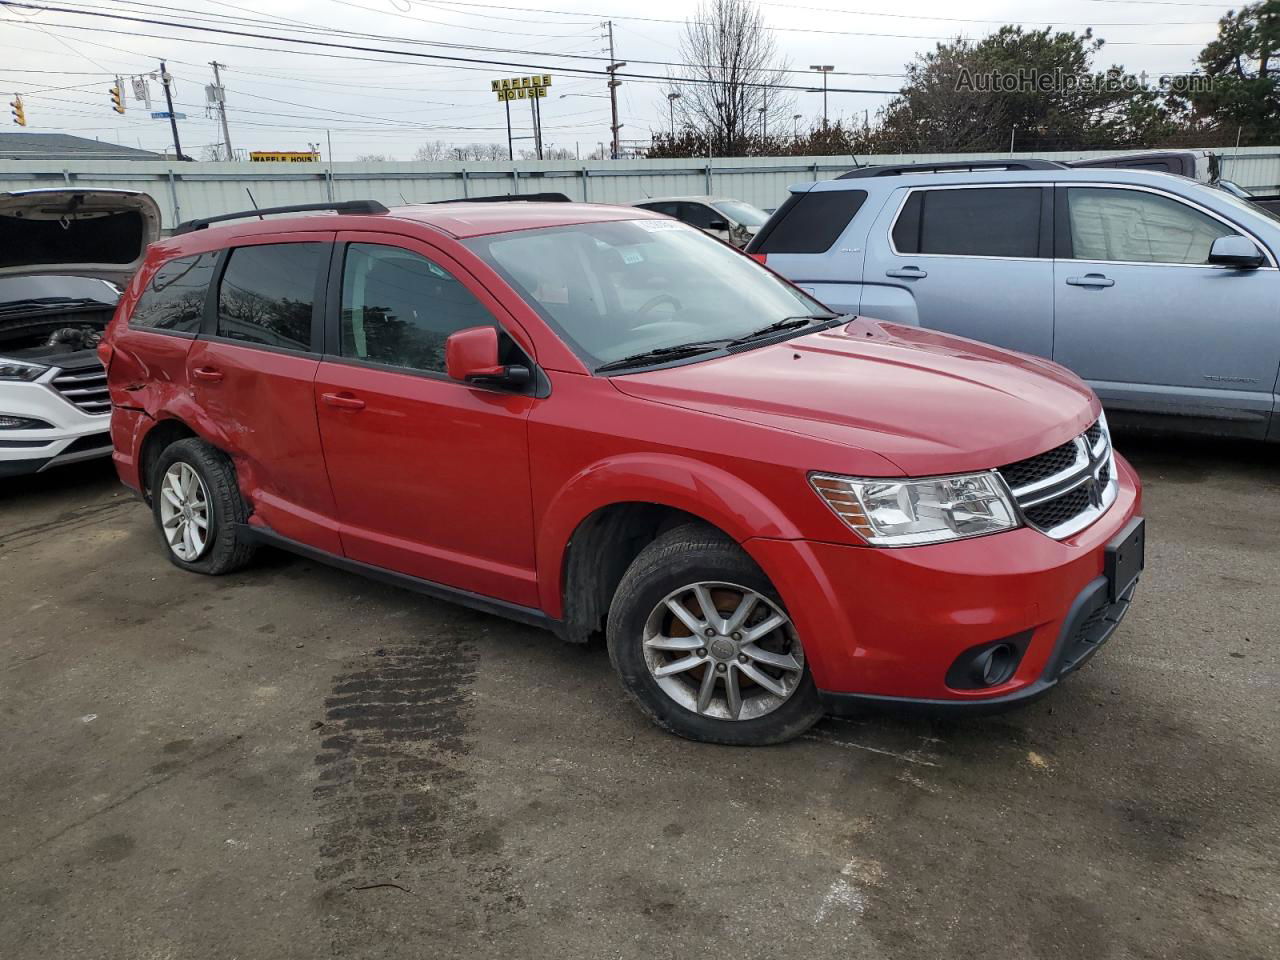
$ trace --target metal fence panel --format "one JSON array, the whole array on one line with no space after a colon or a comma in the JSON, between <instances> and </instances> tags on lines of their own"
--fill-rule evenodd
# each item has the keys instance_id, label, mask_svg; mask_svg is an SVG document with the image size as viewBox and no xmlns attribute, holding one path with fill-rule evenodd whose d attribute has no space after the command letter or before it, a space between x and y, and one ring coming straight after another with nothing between
<instances>
[{"instance_id":1,"label":"metal fence panel","mask_svg":"<svg viewBox=\"0 0 1280 960\"><path fill-rule=\"evenodd\" d=\"M1007 159L1007 153L901 155L868 157L716 158L608 161L544 161L333 163L176 163L168 161L0 161L0 191L62 186L126 188L147 191L161 204L166 228L186 219L254 208L330 200L377 199L388 206L485 195L560 192L577 201L628 204L659 196L712 194L738 198L767 209L779 206L793 183L833 178L860 164ZM1256 192L1280 192L1280 147L1252 147L1222 153L1223 175ZM1082 151L1035 154L1046 159L1079 159L1124 151Z\"/></svg>"}]
</instances>

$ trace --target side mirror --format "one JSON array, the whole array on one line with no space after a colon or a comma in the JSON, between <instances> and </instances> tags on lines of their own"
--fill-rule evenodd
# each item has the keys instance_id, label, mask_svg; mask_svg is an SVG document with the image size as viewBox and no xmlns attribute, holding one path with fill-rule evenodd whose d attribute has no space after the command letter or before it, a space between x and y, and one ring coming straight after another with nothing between
<instances>
[{"instance_id":1,"label":"side mirror","mask_svg":"<svg viewBox=\"0 0 1280 960\"><path fill-rule=\"evenodd\" d=\"M1255 269L1266 263L1263 254L1252 241L1245 237L1237 235L1220 237L1213 241L1207 260L1207 264L1227 266L1242 269Z\"/></svg>"},{"instance_id":2,"label":"side mirror","mask_svg":"<svg viewBox=\"0 0 1280 960\"><path fill-rule=\"evenodd\" d=\"M468 383L522 387L530 381L532 376L528 367L520 365L505 365L500 362L498 332L495 327L486 326L470 328L455 332L448 337L445 344L445 358L446 372L450 378Z\"/></svg>"},{"instance_id":3,"label":"side mirror","mask_svg":"<svg viewBox=\"0 0 1280 960\"><path fill-rule=\"evenodd\" d=\"M723 219L715 219L708 222L706 229L717 231L727 231L730 229L730 225L728 221Z\"/></svg>"}]
</instances>

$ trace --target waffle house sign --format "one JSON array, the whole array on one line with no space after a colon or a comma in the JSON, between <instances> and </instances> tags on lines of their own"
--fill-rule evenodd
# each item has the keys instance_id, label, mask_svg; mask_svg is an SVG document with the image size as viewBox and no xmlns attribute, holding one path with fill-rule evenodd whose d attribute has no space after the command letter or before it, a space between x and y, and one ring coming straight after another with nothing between
<instances>
[{"instance_id":1,"label":"waffle house sign","mask_svg":"<svg viewBox=\"0 0 1280 960\"><path fill-rule=\"evenodd\" d=\"M553 77L549 74L535 75L491 80L491 87L499 101L507 101L523 99L545 98Z\"/></svg>"}]
</instances>

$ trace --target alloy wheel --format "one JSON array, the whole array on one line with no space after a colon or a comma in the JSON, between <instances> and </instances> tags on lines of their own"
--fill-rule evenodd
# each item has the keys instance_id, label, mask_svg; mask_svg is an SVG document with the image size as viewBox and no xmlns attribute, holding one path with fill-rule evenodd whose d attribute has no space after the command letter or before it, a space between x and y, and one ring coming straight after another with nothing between
<instances>
[{"instance_id":1,"label":"alloy wheel","mask_svg":"<svg viewBox=\"0 0 1280 960\"><path fill-rule=\"evenodd\" d=\"M186 462L176 461L168 467L159 485L161 526L169 548L183 562L194 562L203 554L209 542L211 515L208 491L199 474Z\"/></svg>"},{"instance_id":2,"label":"alloy wheel","mask_svg":"<svg viewBox=\"0 0 1280 960\"><path fill-rule=\"evenodd\" d=\"M698 582L673 591L654 608L644 625L643 655L651 676L668 697L695 713L712 718L735 721L753 719L771 713L787 701L799 686L804 670L803 652L790 617L768 598L753 589L725 582Z\"/></svg>"}]
</instances>

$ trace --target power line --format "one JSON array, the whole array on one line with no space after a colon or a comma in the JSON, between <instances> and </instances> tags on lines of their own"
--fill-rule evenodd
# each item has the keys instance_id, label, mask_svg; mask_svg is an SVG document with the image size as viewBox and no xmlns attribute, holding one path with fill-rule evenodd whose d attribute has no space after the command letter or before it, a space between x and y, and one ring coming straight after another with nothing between
<instances>
[{"instance_id":1,"label":"power line","mask_svg":"<svg viewBox=\"0 0 1280 960\"><path fill-rule=\"evenodd\" d=\"M557 66L493 59L436 54L333 41L283 36L153 19L10 0L0 0L0 6L29 9L91 17L211 34L215 34L364 53L379 53L411 58L444 61L459 65L456 69L475 69L494 66L511 67L532 72L550 69L590 76L607 76L609 71L562 65ZM178 42L212 42L226 46L280 53L298 52L246 44L229 43L168 35L161 36L143 35ZM61 28L137 36L137 32L59 23ZM669 76L629 73L626 79L634 81L654 81L665 84L673 82ZM831 92L896 95L899 91L855 88L831 88ZM762 83L744 83L743 86L764 87L806 92L809 86ZM715 81L691 78L678 81L686 85L709 84ZM547 56L536 51L526 51L525 56ZM465 45L455 44L451 48L472 49ZM345 57L345 59L368 60L360 57Z\"/></svg>"}]
</instances>

